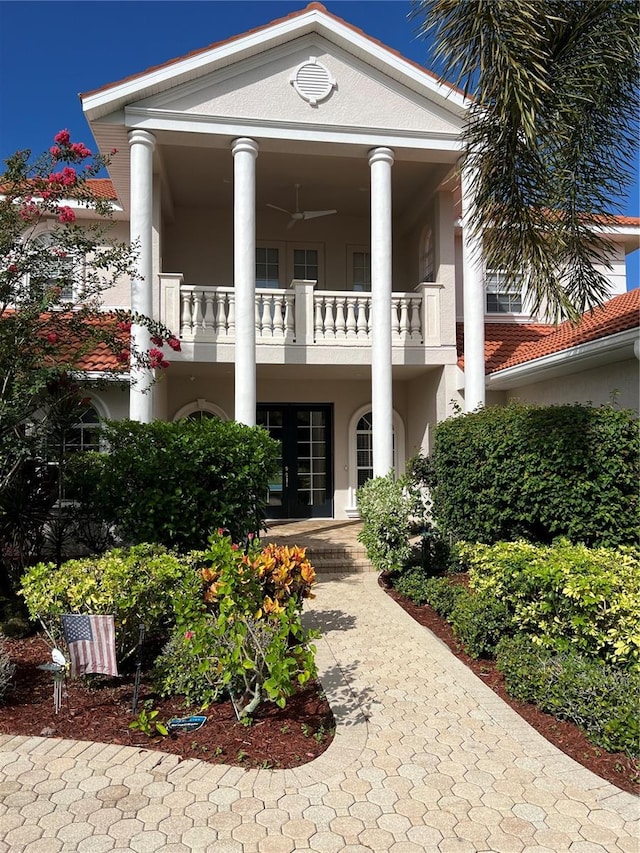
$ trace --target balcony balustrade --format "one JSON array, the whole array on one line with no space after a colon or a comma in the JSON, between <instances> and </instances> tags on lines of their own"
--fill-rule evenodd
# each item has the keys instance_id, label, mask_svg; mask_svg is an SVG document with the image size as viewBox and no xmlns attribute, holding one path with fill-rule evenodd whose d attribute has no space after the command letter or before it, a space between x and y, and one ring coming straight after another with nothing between
<instances>
[{"instance_id":1,"label":"balcony balustrade","mask_svg":"<svg viewBox=\"0 0 640 853\"><path fill-rule=\"evenodd\" d=\"M339 291L320 291L315 289L315 281L294 281L288 290L257 288L255 300L256 342L297 346L340 346L369 347L371 343L372 294L367 292ZM181 341L197 343L235 343L235 290L231 287L183 284L182 274L161 274L161 319L170 328L179 330ZM402 347L437 346L440 342L440 284L423 283L413 292L392 292L391 316L392 345Z\"/></svg>"}]
</instances>

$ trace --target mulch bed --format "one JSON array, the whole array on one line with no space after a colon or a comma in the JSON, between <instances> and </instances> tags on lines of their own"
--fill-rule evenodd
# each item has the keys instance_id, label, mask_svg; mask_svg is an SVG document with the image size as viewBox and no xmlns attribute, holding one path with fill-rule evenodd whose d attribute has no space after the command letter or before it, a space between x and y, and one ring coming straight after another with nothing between
<instances>
[{"instance_id":1,"label":"mulch bed","mask_svg":"<svg viewBox=\"0 0 640 853\"><path fill-rule=\"evenodd\" d=\"M381 576L380 583L386 593L416 621L430 630L449 647L452 653L468 667L526 721L549 741L580 764L625 791L640 795L640 765L623 753L609 753L591 743L580 729L572 723L558 720L554 717L543 712L533 705L516 701L505 690L503 677L492 660L472 658L464 652L455 638L449 624L428 605L417 606L393 589L388 578ZM460 576L459 581L464 583L464 577Z\"/></svg>"},{"instance_id":2,"label":"mulch bed","mask_svg":"<svg viewBox=\"0 0 640 853\"><path fill-rule=\"evenodd\" d=\"M6 639L6 648L17 667L12 688L0 710L0 734L48 736L156 749L182 757L246 767L291 768L307 763L324 752L333 739L333 715L317 683L306 686L289 699L284 710L266 702L257 712L253 724L247 727L238 722L230 701L220 702L206 709L207 723L197 732L151 738L128 727L133 718L131 711L134 680L132 672L117 679L94 677L89 681L68 681L60 714L54 714L52 675L36 667L50 660L50 647L40 634L24 639ZM591 744L575 724L555 719L534 706L515 701L507 693L494 661L470 658L458 644L449 625L428 606L416 606L391 588L387 578L379 581L390 597L420 624L428 628L448 646L453 654L548 740L583 766L625 791L640 795L640 770L638 764L622 753L609 753ZM154 695L150 680L143 674L137 711L148 703L159 712L157 719L163 722L199 711L185 708L180 698L160 699Z\"/></svg>"},{"instance_id":3,"label":"mulch bed","mask_svg":"<svg viewBox=\"0 0 640 853\"><path fill-rule=\"evenodd\" d=\"M266 703L257 710L252 726L238 723L233 707L229 701L214 704L202 712L208 718L203 727L195 732L152 737L127 727L134 718L131 712L134 684L134 674L128 673L117 679L95 676L88 680L68 680L60 714L54 714L52 675L36 667L51 660L50 646L40 634L24 639L5 639L6 647L17 668L13 681L14 685L0 709L0 734L48 736L156 749L182 757L246 767L291 768L307 763L325 751L333 737L333 715L317 683L306 686L289 699L285 708L280 709L272 703ZM149 702L158 713L156 719L162 722L198 713L198 709L186 710L180 698L160 699L154 695L148 676L142 676L137 713Z\"/></svg>"}]
</instances>

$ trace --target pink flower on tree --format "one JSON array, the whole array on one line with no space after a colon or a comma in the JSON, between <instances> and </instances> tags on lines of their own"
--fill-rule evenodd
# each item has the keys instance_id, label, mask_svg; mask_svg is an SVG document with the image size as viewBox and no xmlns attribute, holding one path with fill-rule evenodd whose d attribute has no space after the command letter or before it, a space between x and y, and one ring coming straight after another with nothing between
<instances>
[{"instance_id":1,"label":"pink flower on tree","mask_svg":"<svg viewBox=\"0 0 640 853\"><path fill-rule=\"evenodd\" d=\"M58 145L50 147L50 152L51 156L55 159L59 159L62 155L62 151Z\"/></svg>"},{"instance_id":2,"label":"pink flower on tree","mask_svg":"<svg viewBox=\"0 0 640 853\"><path fill-rule=\"evenodd\" d=\"M118 322L117 327L118 331L126 333L129 333L131 329L131 322L127 320L128 321L122 321Z\"/></svg>"},{"instance_id":3,"label":"pink flower on tree","mask_svg":"<svg viewBox=\"0 0 640 853\"><path fill-rule=\"evenodd\" d=\"M181 345L179 340L175 336L171 336L167 341L168 346L174 351L177 352L181 351Z\"/></svg>"},{"instance_id":4,"label":"pink flower on tree","mask_svg":"<svg viewBox=\"0 0 640 853\"><path fill-rule=\"evenodd\" d=\"M153 335L150 339L153 344L158 347L162 347L164 342L162 338L163 337L161 337L157 335Z\"/></svg>"},{"instance_id":5,"label":"pink flower on tree","mask_svg":"<svg viewBox=\"0 0 640 853\"><path fill-rule=\"evenodd\" d=\"M76 217L74 212L69 206L64 206L59 209L58 220L62 223L69 224L75 222Z\"/></svg>"},{"instance_id":6,"label":"pink flower on tree","mask_svg":"<svg viewBox=\"0 0 640 853\"><path fill-rule=\"evenodd\" d=\"M152 348L149 352L149 359L150 367L155 369L156 368L164 369L169 367L169 362L165 360L162 352L158 349Z\"/></svg>"},{"instance_id":7,"label":"pink flower on tree","mask_svg":"<svg viewBox=\"0 0 640 853\"><path fill-rule=\"evenodd\" d=\"M189 630L185 632L185 636L184 634L186 640L192 640L195 635L196 634L192 631Z\"/></svg>"},{"instance_id":8,"label":"pink flower on tree","mask_svg":"<svg viewBox=\"0 0 640 853\"><path fill-rule=\"evenodd\" d=\"M70 141L70 133L68 129L64 129L55 134L54 141L60 145L68 145Z\"/></svg>"},{"instance_id":9,"label":"pink flower on tree","mask_svg":"<svg viewBox=\"0 0 640 853\"><path fill-rule=\"evenodd\" d=\"M58 335L54 332L49 332L46 336L47 341L51 344L55 344L56 343L58 339Z\"/></svg>"},{"instance_id":10,"label":"pink flower on tree","mask_svg":"<svg viewBox=\"0 0 640 853\"><path fill-rule=\"evenodd\" d=\"M71 151L80 159L84 159L88 157L93 156L91 150L86 147L83 143L71 143Z\"/></svg>"}]
</instances>

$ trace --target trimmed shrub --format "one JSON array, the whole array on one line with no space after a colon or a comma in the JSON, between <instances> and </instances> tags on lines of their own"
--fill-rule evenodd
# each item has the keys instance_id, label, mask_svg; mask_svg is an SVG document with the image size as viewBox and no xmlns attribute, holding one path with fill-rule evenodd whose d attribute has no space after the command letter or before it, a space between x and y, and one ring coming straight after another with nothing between
<instances>
[{"instance_id":1,"label":"trimmed shrub","mask_svg":"<svg viewBox=\"0 0 640 853\"><path fill-rule=\"evenodd\" d=\"M597 408L579 404L545 407L513 403L505 407L490 407L441 422L436 428L433 454L417 469L431 492L434 518L441 531L458 539L487 543L520 538L549 544L558 535L589 545L615 546L637 542L640 463L640 437L635 413L604 406Z\"/></svg>"},{"instance_id":2,"label":"trimmed shrub","mask_svg":"<svg viewBox=\"0 0 640 853\"><path fill-rule=\"evenodd\" d=\"M530 638L518 636L502 638L497 647L497 664L505 679L505 685L509 693L519 701L536 703L542 710L578 725L593 743L611 751L622 751L633 757L638 757L640 740L640 721L638 715L638 698L640 694L640 673L624 670L573 652L557 654L540 647Z\"/></svg>"},{"instance_id":3,"label":"trimmed shrub","mask_svg":"<svg viewBox=\"0 0 640 853\"><path fill-rule=\"evenodd\" d=\"M431 578L425 584L426 602L440 615L447 620L455 608L459 601L469 596L468 592L461 584L453 584L446 578Z\"/></svg>"},{"instance_id":4,"label":"trimmed shrub","mask_svg":"<svg viewBox=\"0 0 640 853\"><path fill-rule=\"evenodd\" d=\"M174 599L177 591L187 589L190 595L197 597L199 593L199 576L193 564L160 546L142 544L126 549L115 549L98 557L67 561L58 568L52 563L40 563L28 569L23 577L21 592L33 621L40 618L55 637L60 638L61 616L66 613L114 614L118 660L122 661L131 655L137 647L140 622L144 623L147 635L165 639L175 622Z\"/></svg>"},{"instance_id":5,"label":"trimmed shrub","mask_svg":"<svg viewBox=\"0 0 640 853\"><path fill-rule=\"evenodd\" d=\"M268 484L277 467L278 445L265 430L208 418L199 423L186 420L173 423L157 421L147 424L129 421L111 422L106 426L105 437L111 449L108 454L93 453L77 454L68 494L79 499L83 513L118 530L126 542L155 542L184 552L205 547L210 533L218 527L228 529L236 541L244 541L249 533L257 532L263 524Z\"/></svg>"},{"instance_id":6,"label":"trimmed shrub","mask_svg":"<svg viewBox=\"0 0 640 853\"><path fill-rule=\"evenodd\" d=\"M10 657L5 644L5 639L0 633L0 702L2 702L9 691L15 670L15 665L11 662Z\"/></svg>"},{"instance_id":7,"label":"trimmed shrub","mask_svg":"<svg viewBox=\"0 0 640 853\"><path fill-rule=\"evenodd\" d=\"M409 541L417 513L421 512L417 495L406 477L397 478L391 473L387 476L370 479L357 493L357 504L363 526L358 538L366 549L368 557L378 572L400 573L409 565L411 557L411 548Z\"/></svg>"},{"instance_id":8,"label":"trimmed shrub","mask_svg":"<svg viewBox=\"0 0 640 853\"><path fill-rule=\"evenodd\" d=\"M459 595L450 614L449 621L457 638L463 643L466 652L474 658L494 658L497 644L503 636L511 631L512 613L508 605L488 593Z\"/></svg>"},{"instance_id":9,"label":"trimmed shrub","mask_svg":"<svg viewBox=\"0 0 640 853\"><path fill-rule=\"evenodd\" d=\"M407 570L398 577L394 583L394 587L397 592L404 596L417 605L422 605L429 602L429 598L428 587L429 579L423 570L418 568L413 568Z\"/></svg>"},{"instance_id":10,"label":"trimmed shrub","mask_svg":"<svg viewBox=\"0 0 640 853\"><path fill-rule=\"evenodd\" d=\"M481 595L490 595L512 609L514 626L519 632L530 635L538 644L560 651L573 650L623 666L637 666L640 659L640 556L637 548L603 548L593 549L560 541L550 547L523 542L501 543L492 546L458 543L462 561L469 566L470 585Z\"/></svg>"}]
</instances>

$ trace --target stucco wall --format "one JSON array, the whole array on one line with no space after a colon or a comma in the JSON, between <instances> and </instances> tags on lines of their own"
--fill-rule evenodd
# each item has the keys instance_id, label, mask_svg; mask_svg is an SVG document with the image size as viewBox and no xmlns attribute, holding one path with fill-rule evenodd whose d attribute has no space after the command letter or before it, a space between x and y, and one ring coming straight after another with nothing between
<instances>
[{"instance_id":1,"label":"stucco wall","mask_svg":"<svg viewBox=\"0 0 640 853\"><path fill-rule=\"evenodd\" d=\"M524 386L507 392L507 400L517 399L542 404L556 404L577 402L598 405L615 402L620 407L640 411L639 390L639 362L635 358L613 365L607 365L556 379Z\"/></svg>"}]
</instances>

